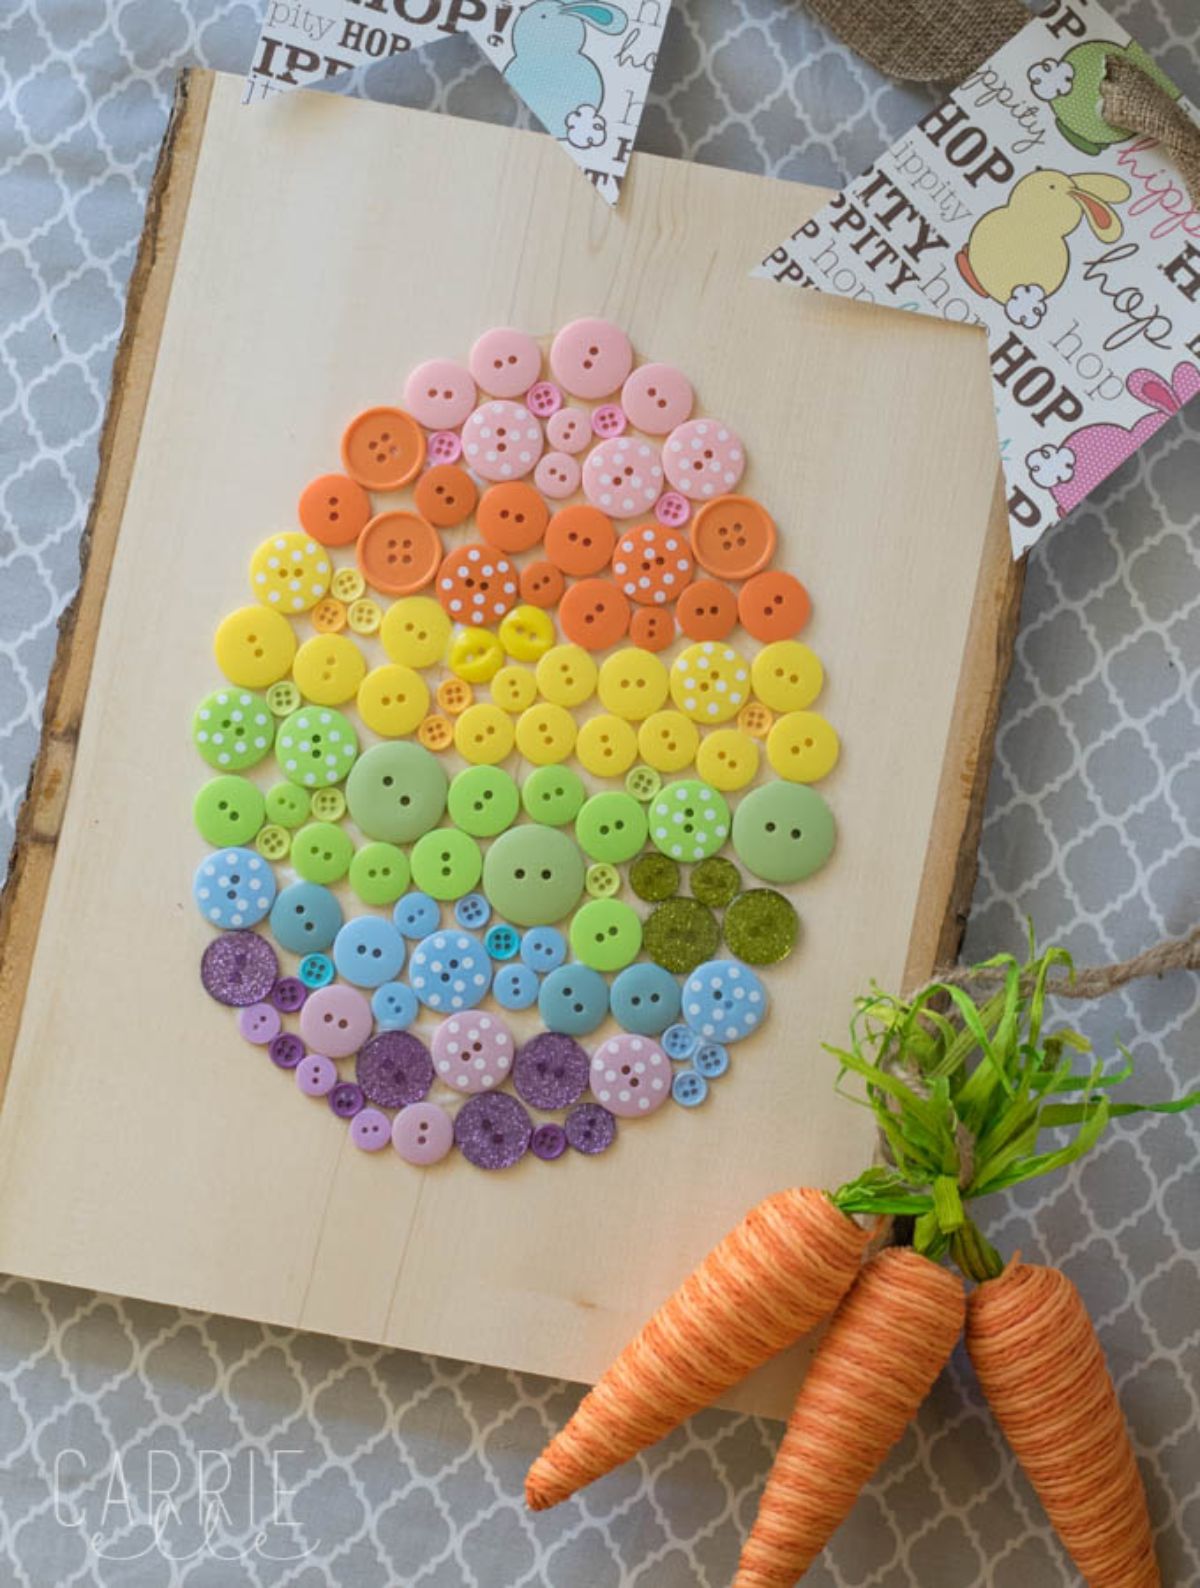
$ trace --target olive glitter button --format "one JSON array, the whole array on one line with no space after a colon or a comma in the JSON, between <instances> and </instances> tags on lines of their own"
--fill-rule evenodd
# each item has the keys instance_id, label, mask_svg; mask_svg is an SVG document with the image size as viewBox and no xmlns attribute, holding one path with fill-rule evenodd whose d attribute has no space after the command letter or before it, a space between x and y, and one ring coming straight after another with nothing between
<instances>
[{"instance_id":1,"label":"olive glitter button","mask_svg":"<svg viewBox=\"0 0 1200 1588\"><path fill-rule=\"evenodd\" d=\"M353 857L354 847L350 836L342 829L328 822L313 822L300 829L293 840L291 848L291 861L298 875L306 881L327 885L340 880L346 875Z\"/></svg>"},{"instance_id":2,"label":"olive glitter button","mask_svg":"<svg viewBox=\"0 0 1200 1588\"><path fill-rule=\"evenodd\" d=\"M790 954L795 945L799 929L797 913L791 903L772 889L755 889L739 895L729 906L723 920L724 935L730 951L740 959L750 965L768 965L778 963Z\"/></svg>"},{"instance_id":3,"label":"olive glitter button","mask_svg":"<svg viewBox=\"0 0 1200 1588\"><path fill-rule=\"evenodd\" d=\"M686 974L715 954L720 942L720 927L716 918L708 908L695 899L678 897L657 905L643 926L643 949L649 958L664 968L677 974Z\"/></svg>"},{"instance_id":4,"label":"olive glitter button","mask_svg":"<svg viewBox=\"0 0 1200 1588\"><path fill-rule=\"evenodd\" d=\"M354 855L349 868L349 883L363 903L376 906L392 905L407 890L410 874L409 862L403 851L391 843L377 841L366 844Z\"/></svg>"},{"instance_id":5,"label":"olive glitter button","mask_svg":"<svg viewBox=\"0 0 1200 1588\"><path fill-rule=\"evenodd\" d=\"M692 895L702 903L714 908L726 906L738 893L741 887L740 875L732 862L720 855L714 855L696 865L690 874L690 887Z\"/></svg>"},{"instance_id":6,"label":"olive glitter button","mask_svg":"<svg viewBox=\"0 0 1200 1588\"><path fill-rule=\"evenodd\" d=\"M520 798L517 786L510 774L497 767L479 765L466 768L455 776L449 787L447 806L451 820L465 832L475 837L492 837L511 826L519 811Z\"/></svg>"},{"instance_id":7,"label":"olive glitter button","mask_svg":"<svg viewBox=\"0 0 1200 1588\"><path fill-rule=\"evenodd\" d=\"M680 869L677 863L668 856L658 852L650 852L638 857L630 867L629 880L635 894L646 902L660 902L679 893Z\"/></svg>"},{"instance_id":8,"label":"olive glitter button","mask_svg":"<svg viewBox=\"0 0 1200 1588\"><path fill-rule=\"evenodd\" d=\"M629 860L644 847L647 831L646 809L628 793L614 791L595 794L587 800L580 811L575 824L576 837L584 851L594 860L617 864Z\"/></svg>"},{"instance_id":9,"label":"olive glitter button","mask_svg":"<svg viewBox=\"0 0 1200 1588\"><path fill-rule=\"evenodd\" d=\"M209 694L197 707L192 726L193 739L203 759L216 770L223 772L242 770L257 764L270 751L274 727L272 716L261 697L246 691L222 689Z\"/></svg>"},{"instance_id":10,"label":"olive glitter button","mask_svg":"<svg viewBox=\"0 0 1200 1588\"><path fill-rule=\"evenodd\" d=\"M358 710L368 728L385 738L401 738L413 732L428 711L430 698L428 688L420 675L409 666L396 663L385 663L368 672L358 687L357 698Z\"/></svg>"},{"instance_id":11,"label":"olive glitter button","mask_svg":"<svg viewBox=\"0 0 1200 1588\"><path fill-rule=\"evenodd\" d=\"M350 815L367 837L402 843L415 840L435 826L446 808L447 776L433 754L416 743L402 742L375 745L360 757L346 786Z\"/></svg>"},{"instance_id":12,"label":"olive glitter button","mask_svg":"<svg viewBox=\"0 0 1200 1588\"><path fill-rule=\"evenodd\" d=\"M482 858L478 844L467 834L456 828L438 828L425 834L412 848L410 859L413 880L417 887L439 901L456 899L469 892L477 885L482 871Z\"/></svg>"},{"instance_id":13,"label":"olive glitter button","mask_svg":"<svg viewBox=\"0 0 1200 1588\"><path fill-rule=\"evenodd\" d=\"M198 792L193 803L193 813L197 828L205 840L216 847L245 844L255 836L263 822L265 811L265 801L262 792L248 779L233 774L211 778Z\"/></svg>"},{"instance_id":14,"label":"olive glitter button","mask_svg":"<svg viewBox=\"0 0 1200 1588\"><path fill-rule=\"evenodd\" d=\"M739 857L754 875L767 882L786 884L802 880L819 870L831 856L835 842L835 822L830 808L818 793L805 785L778 781L761 785L742 798L733 820L733 844Z\"/></svg>"},{"instance_id":15,"label":"olive glitter button","mask_svg":"<svg viewBox=\"0 0 1200 1588\"><path fill-rule=\"evenodd\" d=\"M673 858L685 861L701 860L719 851L730 834L730 814L728 804L720 793L699 780L687 779L666 784L652 804L649 813L649 835L655 846Z\"/></svg>"},{"instance_id":16,"label":"olive glitter button","mask_svg":"<svg viewBox=\"0 0 1200 1588\"><path fill-rule=\"evenodd\" d=\"M441 660L451 633L451 621L441 606L433 597L411 596L393 603L385 612L380 629L380 639L387 654L392 661L416 668L426 668Z\"/></svg>"},{"instance_id":17,"label":"olive glitter button","mask_svg":"<svg viewBox=\"0 0 1200 1588\"><path fill-rule=\"evenodd\" d=\"M288 779L299 786L310 788L339 782L347 776L355 762L358 750L357 734L349 720L333 708L303 707L280 722L275 739L276 758Z\"/></svg>"},{"instance_id":18,"label":"olive glitter button","mask_svg":"<svg viewBox=\"0 0 1200 1588\"><path fill-rule=\"evenodd\" d=\"M283 678L289 670L296 648L295 634L287 619L279 612L256 605L240 608L229 614L218 627L214 640L214 652L218 667L232 685L251 689L264 688Z\"/></svg>"},{"instance_id":19,"label":"olive glitter button","mask_svg":"<svg viewBox=\"0 0 1200 1588\"><path fill-rule=\"evenodd\" d=\"M577 903L584 889L585 868L583 857L573 840L560 830L536 824L518 825L495 839L488 850L483 867L483 889L498 914L518 926L551 924L566 917Z\"/></svg>"},{"instance_id":20,"label":"olive glitter button","mask_svg":"<svg viewBox=\"0 0 1200 1588\"><path fill-rule=\"evenodd\" d=\"M573 769L557 766L545 766L537 769L526 778L521 791L522 802L527 813L534 821L553 827L561 827L574 820L586 799L586 790L582 780Z\"/></svg>"},{"instance_id":21,"label":"olive glitter button","mask_svg":"<svg viewBox=\"0 0 1200 1588\"><path fill-rule=\"evenodd\" d=\"M776 720L767 741L767 754L772 767L780 776L794 782L809 783L818 781L831 771L839 759L840 747L837 732L824 717L813 711L788 712Z\"/></svg>"},{"instance_id":22,"label":"olive glitter button","mask_svg":"<svg viewBox=\"0 0 1200 1588\"><path fill-rule=\"evenodd\" d=\"M569 935L572 951L581 963L597 970L611 972L623 969L636 958L642 944L642 925L636 912L627 904L612 897L590 900L578 910L571 921Z\"/></svg>"}]
</instances>

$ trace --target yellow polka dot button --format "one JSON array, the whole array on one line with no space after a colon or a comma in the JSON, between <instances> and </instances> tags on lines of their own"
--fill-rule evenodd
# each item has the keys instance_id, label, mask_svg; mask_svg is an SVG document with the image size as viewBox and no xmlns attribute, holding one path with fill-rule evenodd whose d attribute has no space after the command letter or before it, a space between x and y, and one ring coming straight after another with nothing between
<instances>
[{"instance_id":1,"label":"yellow polka dot button","mask_svg":"<svg viewBox=\"0 0 1200 1588\"><path fill-rule=\"evenodd\" d=\"M597 776L613 777L623 776L638 756L638 740L636 732L629 722L610 714L600 714L588 720L580 728L576 744L576 755L585 768Z\"/></svg>"},{"instance_id":2,"label":"yellow polka dot button","mask_svg":"<svg viewBox=\"0 0 1200 1588\"><path fill-rule=\"evenodd\" d=\"M499 636L507 654L520 661L535 661L554 647L556 635L553 622L546 611L531 605L521 605L509 612L499 625Z\"/></svg>"},{"instance_id":3,"label":"yellow polka dot button","mask_svg":"<svg viewBox=\"0 0 1200 1588\"><path fill-rule=\"evenodd\" d=\"M329 590L331 570L328 554L320 544L296 530L270 536L257 547L250 561L250 581L253 594L263 605L285 613L297 613L309 611Z\"/></svg>"},{"instance_id":4,"label":"yellow polka dot button","mask_svg":"<svg viewBox=\"0 0 1200 1588\"><path fill-rule=\"evenodd\" d=\"M723 791L733 791L742 788L752 781L758 770L760 754L757 742L747 734L735 728L720 728L705 736L696 755L695 762L697 773L714 788Z\"/></svg>"},{"instance_id":5,"label":"yellow polka dot button","mask_svg":"<svg viewBox=\"0 0 1200 1588\"><path fill-rule=\"evenodd\" d=\"M293 662L293 677L303 696L316 705L335 706L344 703L356 694L366 672L365 659L355 643L347 637L335 634L314 636L300 645Z\"/></svg>"},{"instance_id":6,"label":"yellow polka dot button","mask_svg":"<svg viewBox=\"0 0 1200 1588\"><path fill-rule=\"evenodd\" d=\"M564 707L572 707L583 703L591 697L596 687L597 667L590 654L577 644L564 644L552 648L539 659L536 669L537 686L547 700Z\"/></svg>"},{"instance_id":7,"label":"yellow polka dot button","mask_svg":"<svg viewBox=\"0 0 1200 1588\"><path fill-rule=\"evenodd\" d=\"M774 721L774 715L769 708L757 700L750 700L741 708L736 723L741 730L756 739L765 739Z\"/></svg>"},{"instance_id":8,"label":"yellow polka dot button","mask_svg":"<svg viewBox=\"0 0 1200 1588\"><path fill-rule=\"evenodd\" d=\"M459 716L454 726L454 744L460 754L470 763L492 765L504 760L513 747L515 734L512 718L498 706L486 702L472 705Z\"/></svg>"},{"instance_id":9,"label":"yellow polka dot button","mask_svg":"<svg viewBox=\"0 0 1200 1588\"><path fill-rule=\"evenodd\" d=\"M292 627L280 613L257 606L245 606L231 613L220 623L214 638L214 654L219 668L229 682L242 688L259 689L274 684L289 672L297 644Z\"/></svg>"},{"instance_id":10,"label":"yellow polka dot button","mask_svg":"<svg viewBox=\"0 0 1200 1588\"><path fill-rule=\"evenodd\" d=\"M319 633L334 634L345 628L347 623L347 610L345 604L333 596L325 596L310 611L310 619Z\"/></svg>"},{"instance_id":11,"label":"yellow polka dot button","mask_svg":"<svg viewBox=\"0 0 1200 1588\"><path fill-rule=\"evenodd\" d=\"M383 613L377 602L367 596L351 602L347 610L347 624L353 632L362 636L367 636L377 633L381 625Z\"/></svg>"},{"instance_id":12,"label":"yellow polka dot button","mask_svg":"<svg viewBox=\"0 0 1200 1588\"><path fill-rule=\"evenodd\" d=\"M675 659L670 672L670 692L675 703L689 718L705 724L719 724L735 716L747 698L750 688L750 667L732 647L718 641L704 641L689 646Z\"/></svg>"},{"instance_id":13,"label":"yellow polka dot button","mask_svg":"<svg viewBox=\"0 0 1200 1588\"><path fill-rule=\"evenodd\" d=\"M793 640L783 640L767 645L756 655L752 664L751 679L754 692L758 699L777 712L791 712L806 709L819 696L824 680L823 668L819 659L808 646Z\"/></svg>"},{"instance_id":14,"label":"yellow polka dot button","mask_svg":"<svg viewBox=\"0 0 1200 1588\"><path fill-rule=\"evenodd\" d=\"M417 668L428 667L442 660L451 632L451 620L438 602L430 597L412 596L396 601L385 611L380 628L380 639L391 661Z\"/></svg>"},{"instance_id":15,"label":"yellow polka dot button","mask_svg":"<svg viewBox=\"0 0 1200 1588\"><path fill-rule=\"evenodd\" d=\"M655 713L640 724L637 737L641 756L650 766L663 774L678 771L691 765L699 745L699 733L694 723L680 712L667 709Z\"/></svg>"},{"instance_id":16,"label":"yellow polka dot button","mask_svg":"<svg viewBox=\"0 0 1200 1588\"><path fill-rule=\"evenodd\" d=\"M448 749L454 741L453 725L445 716L435 713L426 716L418 726L417 737L420 744L431 751L440 752Z\"/></svg>"},{"instance_id":17,"label":"yellow polka dot button","mask_svg":"<svg viewBox=\"0 0 1200 1588\"><path fill-rule=\"evenodd\" d=\"M566 708L553 702L543 701L531 706L522 713L516 725L516 745L522 756L535 765L555 765L565 761L575 747L577 735L577 726L574 718Z\"/></svg>"},{"instance_id":18,"label":"yellow polka dot button","mask_svg":"<svg viewBox=\"0 0 1200 1588\"><path fill-rule=\"evenodd\" d=\"M441 711L451 716L456 716L466 710L474 701L474 691L470 683L457 677L443 679L437 689L437 703Z\"/></svg>"},{"instance_id":19,"label":"yellow polka dot button","mask_svg":"<svg viewBox=\"0 0 1200 1588\"><path fill-rule=\"evenodd\" d=\"M429 710L430 696L426 683L415 670L402 664L386 663L368 672L359 687L357 698L358 710L365 724L374 732L385 738L398 738L408 735L416 729Z\"/></svg>"},{"instance_id":20,"label":"yellow polka dot button","mask_svg":"<svg viewBox=\"0 0 1200 1588\"><path fill-rule=\"evenodd\" d=\"M530 669L514 664L508 664L500 669L491 681L491 695L496 704L511 713L519 713L533 704L537 696L536 677Z\"/></svg>"},{"instance_id":21,"label":"yellow polka dot button","mask_svg":"<svg viewBox=\"0 0 1200 1588\"><path fill-rule=\"evenodd\" d=\"M840 741L835 729L824 717L813 711L797 711L785 714L777 719L767 740L767 753L771 766L782 778L801 783L812 783L826 776L836 764L840 753Z\"/></svg>"},{"instance_id":22,"label":"yellow polka dot button","mask_svg":"<svg viewBox=\"0 0 1200 1588\"><path fill-rule=\"evenodd\" d=\"M598 676L597 691L600 701L609 712L629 721L641 721L662 707L668 697L669 681L667 669L659 658L651 652L635 647L628 647L612 653L601 665Z\"/></svg>"},{"instance_id":23,"label":"yellow polka dot button","mask_svg":"<svg viewBox=\"0 0 1200 1588\"><path fill-rule=\"evenodd\" d=\"M339 569L333 574L330 587L333 595L345 603L351 603L364 596L366 587L365 580L358 568L346 566Z\"/></svg>"},{"instance_id":24,"label":"yellow polka dot button","mask_svg":"<svg viewBox=\"0 0 1200 1588\"><path fill-rule=\"evenodd\" d=\"M483 683L493 678L505 661L505 649L497 635L484 628L460 628L451 639L447 655L448 665L458 677L472 683Z\"/></svg>"}]
</instances>

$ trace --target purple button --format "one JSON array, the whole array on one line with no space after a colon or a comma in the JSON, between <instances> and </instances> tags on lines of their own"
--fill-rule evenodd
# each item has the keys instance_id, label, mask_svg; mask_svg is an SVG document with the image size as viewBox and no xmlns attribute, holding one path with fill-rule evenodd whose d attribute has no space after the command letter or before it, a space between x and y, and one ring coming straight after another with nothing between
<instances>
[{"instance_id":1,"label":"purple button","mask_svg":"<svg viewBox=\"0 0 1200 1588\"><path fill-rule=\"evenodd\" d=\"M424 1043L409 1031L385 1030L372 1038L363 1046L356 1059L356 1077L365 1095L372 1103L394 1110L419 1101L429 1092L434 1076L433 1061Z\"/></svg>"},{"instance_id":2,"label":"purple button","mask_svg":"<svg viewBox=\"0 0 1200 1588\"><path fill-rule=\"evenodd\" d=\"M546 420L563 407L564 397L560 388L552 382L541 381L534 384L525 395L525 404L536 417Z\"/></svg>"},{"instance_id":3,"label":"purple button","mask_svg":"<svg viewBox=\"0 0 1200 1588\"><path fill-rule=\"evenodd\" d=\"M276 1009L283 1013L294 1013L302 1007L308 995L308 990L304 983L295 977L284 977L277 982L270 996L270 1001Z\"/></svg>"},{"instance_id":4,"label":"purple button","mask_svg":"<svg viewBox=\"0 0 1200 1588\"><path fill-rule=\"evenodd\" d=\"M267 998L278 976L278 961L270 944L260 934L247 930L223 933L208 944L202 957L200 974L204 987L214 999L228 1006L243 1007L260 1002Z\"/></svg>"},{"instance_id":5,"label":"purple button","mask_svg":"<svg viewBox=\"0 0 1200 1588\"><path fill-rule=\"evenodd\" d=\"M461 456L462 450L461 438L456 431L439 430L430 435L427 441L427 456L432 463L447 464L457 462Z\"/></svg>"},{"instance_id":6,"label":"purple button","mask_svg":"<svg viewBox=\"0 0 1200 1588\"><path fill-rule=\"evenodd\" d=\"M553 1162L564 1154L568 1145L567 1135L562 1126L553 1122L547 1122L540 1125L534 1130L530 1144L532 1152L540 1159Z\"/></svg>"},{"instance_id":7,"label":"purple button","mask_svg":"<svg viewBox=\"0 0 1200 1588\"><path fill-rule=\"evenodd\" d=\"M315 990L305 1002L300 1014L300 1033L310 1048L336 1059L345 1057L357 1051L369 1037L373 1027L373 1018L369 1002L357 988L336 984Z\"/></svg>"},{"instance_id":8,"label":"purple button","mask_svg":"<svg viewBox=\"0 0 1200 1588\"><path fill-rule=\"evenodd\" d=\"M590 1155L598 1154L606 1150L616 1137L616 1119L609 1110L596 1103L583 1103L572 1109L565 1119L565 1134L570 1145L579 1152Z\"/></svg>"},{"instance_id":9,"label":"purple button","mask_svg":"<svg viewBox=\"0 0 1200 1588\"><path fill-rule=\"evenodd\" d=\"M295 1070L305 1057L305 1045L295 1033L283 1032L276 1036L268 1045L268 1054L273 1063L284 1070Z\"/></svg>"},{"instance_id":10,"label":"purple button","mask_svg":"<svg viewBox=\"0 0 1200 1588\"><path fill-rule=\"evenodd\" d=\"M518 1051L513 1067L513 1083L518 1093L530 1106L547 1110L563 1109L577 1101L587 1086L590 1064L588 1053L567 1034L544 1032L534 1037Z\"/></svg>"},{"instance_id":11,"label":"purple button","mask_svg":"<svg viewBox=\"0 0 1200 1588\"><path fill-rule=\"evenodd\" d=\"M295 1075L298 1086L304 1094L313 1097L324 1097L331 1093L338 1083L338 1070L333 1061L323 1055L307 1054L296 1068Z\"/></svg>"},{"instance_id":12,"label":"purple button","mask_svg":"<svg viewBox=\"0 0 1200 1588\"><path fill-rule=\"evenodd\" d=\"M328 1094L329 1107L339 1118L351 1119L366 1106L366 1101L362 1088L352 1082L343 1081L338 1083Z\"/></svg>"},{"instance_id":13,"label":"purple button","mask_svg":"<svg viewBox=\"0 0 1200 1588\"><path fill-rule=\"evenodd\" d=\"M278 1010L269 1003L257 1003L241 1009L238 1016L238 1027L241 1035L248 1041L257 1045L267 1045L280 1033L282 1022Z\"/></svg>"},{"instance_id":14,"label":"purple button","mask_svg":"<svg viewBox=\"0 0 1200 1588\"><path fill-rule=\"evenodd\" d=\"M359 1110L353 1117L350 1132L351 1139L354 1145L364 1151L377 1152L389 1145L391 1140L391 1122L387 1115L375 1108L367 1107Z\"/></svg>"},{"instance_id":15,"label":"purple button","mask_svg":"<svg viewBox=\"0 0 1200 1588\"><path fill-rule=\"evenodd\" d=\"M454 1142L454 1125L448 1113L436 1103L418 1102L404 1109L396 1116L392 1126L392 1143L395 1150L405 1161L418 1166L427 1166L444 1159Z\"/></svg>"},{"instance_id":16,"label":"purple button","mask_svg":"<svg viewBox=\"0 0 1200 1588\"><path fill-rule=\"evenodd\" d=\"M520 1160L527 1151L532 1133L532 1122L526 1110L517 1099L506 1093L487 1093L472 1097L460 1110L454 1121L454 1136L459 1149L468 1160L478 1167L491 1170L507 1168Z\"/></svg>"}]
</instances>

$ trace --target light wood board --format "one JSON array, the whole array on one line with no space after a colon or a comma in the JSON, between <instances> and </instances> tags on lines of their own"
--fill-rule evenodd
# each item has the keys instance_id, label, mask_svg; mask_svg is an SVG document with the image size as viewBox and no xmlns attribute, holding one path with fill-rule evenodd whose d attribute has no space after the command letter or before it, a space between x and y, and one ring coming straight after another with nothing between
<instances>
[{"instance_id":1,"label":"light wood board","mask_svg":"<svg viewBox=\"0 0 1200 1588\"><path fill-rule=\"evenodd\" d=\"M1006 550L984 342L973 333L748 279L747 268L825 197L814 190L638 155L617 210L601 204L546 137L311 94L243 109L237 81L193 73L180 95L134 286L80 606L64 639L0 928L0 1071L12 1061L0 1124L0 1267L13 1272L575 1379L591 1380L662 1296L756 1198L787 1183L837 1184L863 1167L874 1145L868 1115L835 1098L821 1039L840 1039L857 990L918 980L956 943L1018 584ZM583 312L616 318L644 355L676 362L748 443L747 489L771 505L782 527L782 557L812 589L817 609L808 636L829 670L822 706L843 734L844 759L826 788L842 834L834 863L795 894L805 925L801 952L769 977L775 1011L703 1110L668 1108L624 1131L611 1156L487 1175L454 1158L426 1173L354 1151L342 1129L237 1037L231 1017L202 994L195 968L208 934L189 897L199 848L188 810L203 773L189 738L194 703L217 683L209 637L221 614L245 600L248 551L269 529L289 526L301 484L336 461L336 438L350 413L397 396L404 372L426 355L462 356L481 329L509 322L543 335ZM791 1352L731 1396L730 1404L784 1415L803 1355Z\"/></svg>"}]
</instances>

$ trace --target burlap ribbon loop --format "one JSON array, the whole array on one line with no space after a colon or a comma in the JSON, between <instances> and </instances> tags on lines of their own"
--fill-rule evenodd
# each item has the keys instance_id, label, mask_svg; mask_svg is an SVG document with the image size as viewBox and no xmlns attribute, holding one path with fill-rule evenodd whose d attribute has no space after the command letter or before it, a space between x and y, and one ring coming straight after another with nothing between
<instances>
[{"instance_id":1,"label":"burlap ribbon loop","mask_svg":"<svg viewBox=\"0 0 1200 1588\"><path fill-rule=\"evenodd\" d=\"M1158 83L1129 61L1111 55L1106 62L1106 75L1101 89L1104 117L1113 126L1155 139L1180 171L1194 204L1200 209L1200 128Z\"/></svg>"}]
</instances>

